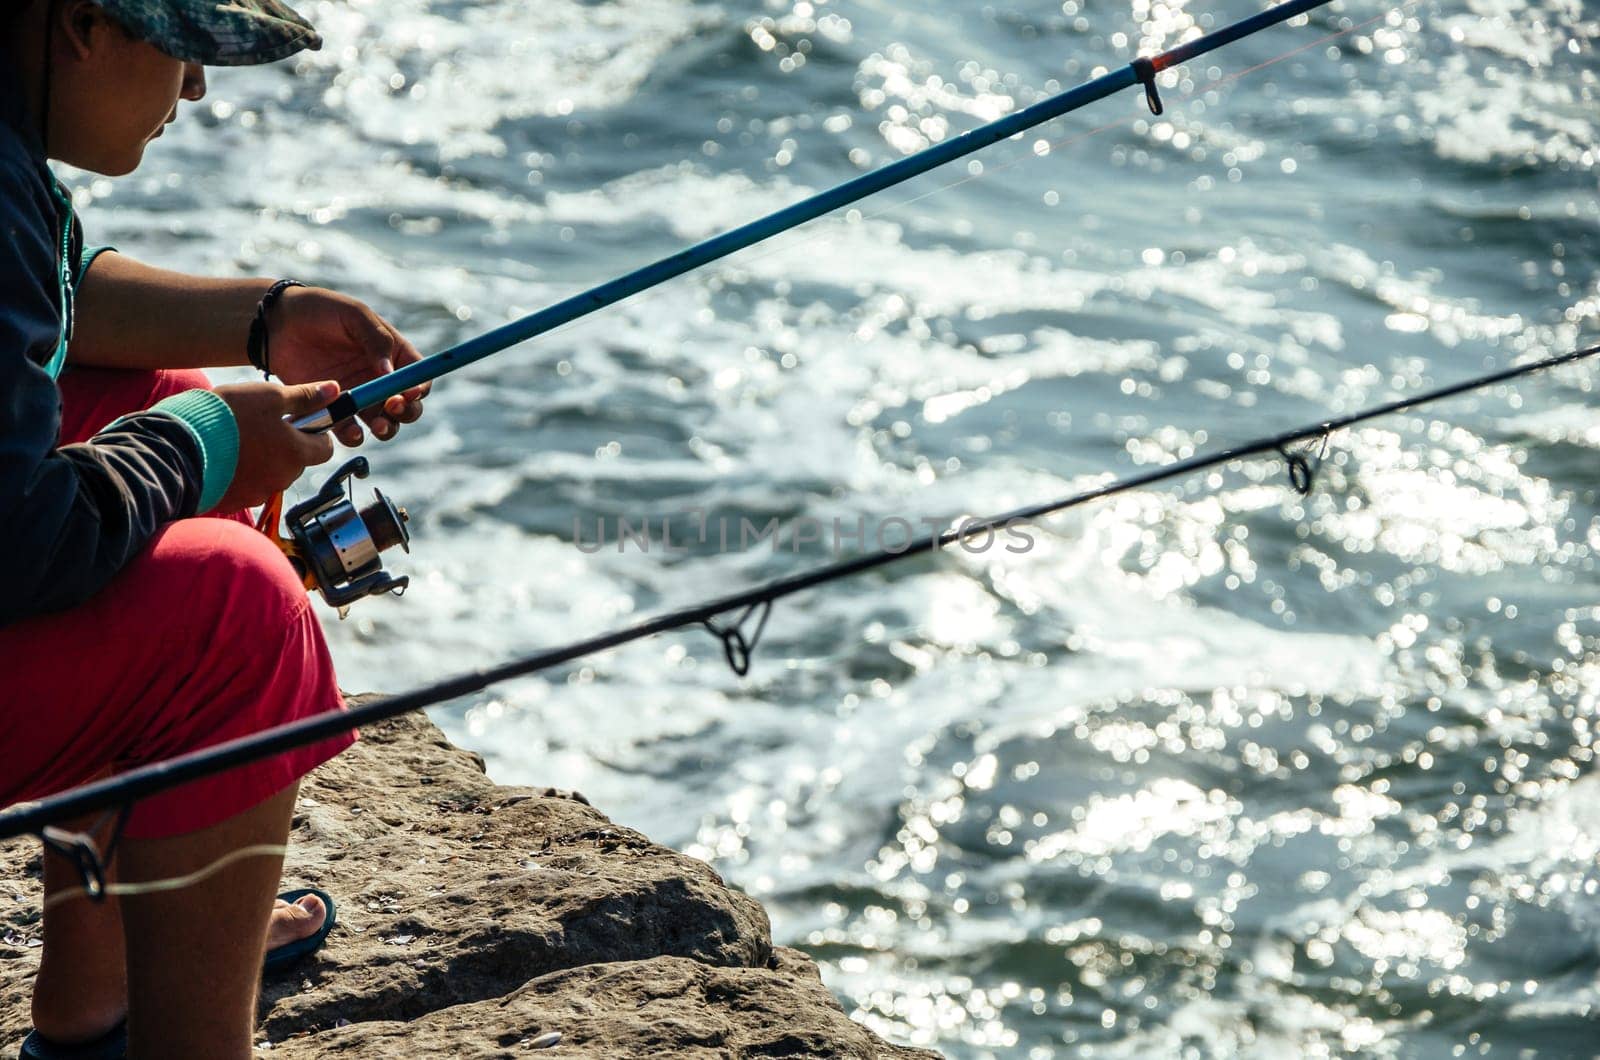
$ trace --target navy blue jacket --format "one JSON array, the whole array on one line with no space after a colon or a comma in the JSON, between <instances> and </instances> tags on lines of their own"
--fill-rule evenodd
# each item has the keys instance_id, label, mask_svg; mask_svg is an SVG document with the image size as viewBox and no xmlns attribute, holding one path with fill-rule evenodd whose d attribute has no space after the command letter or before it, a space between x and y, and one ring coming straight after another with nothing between
<instances>
[{"instance_id":1,"label":"navy blue jacket","mask_svg":"<svg viewBox=\"0 0 1600 1060\"><path fill-rule=\"evenodd\" d=\"M70 322L70 294L63 291L76 276L82 240L66 196L59 195L46 163L36 126L10 70L0 70L0 627L39 614L70 608L90 598L142 549L162 524L194 514L203 490L204 456L199 438L182 418L162 411L135 414L98 433L89 443L58 446L62 400L54 379Z\"/></svg>"}]
</instances>

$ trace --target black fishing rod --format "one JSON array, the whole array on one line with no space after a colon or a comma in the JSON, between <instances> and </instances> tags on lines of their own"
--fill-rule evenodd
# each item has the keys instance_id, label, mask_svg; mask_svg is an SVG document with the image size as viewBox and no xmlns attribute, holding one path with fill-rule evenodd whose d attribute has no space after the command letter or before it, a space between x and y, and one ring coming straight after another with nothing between
<instances>
[{"instance_id":1,"label":"black fishing rod","mask_svg":"<svg viewBox=\"0 0 1600 1060\"><path fill-rule=\"evenodd\" d=\"M850 204L1135 85L1143 85L1150 110L1159 115L1163 110L1155 79L1160 72L1327 4L1331 0L1290 0L1154 56L1143 57L1095 79L856 178L664 258L343 393L328 408L294 422L304 431L322 432L365 409L377 408L388 398L452 372Z\"/></svg>"},{"instance_id":2,"label":"black fishing rod","mask_svg":"<svg viewBox=\"0 0 1600 1060\"><path fill-rule=\"evenodd\" d=\"M349 709L304 719L136 769L0 812L0 840L38 832L55 823L96 811L129 807L134 801L177 785L329 738L352 729L478 692L509 679L538 673L592 654L669 631L701 624L722 640L727 660L737 673L745 673L773 602L794 594L1019 523L1035 523L1045 516L1253 456L1276 454L1286 461L1293 489L1305 496L1312 489L1320 455L1289 448L1309 440L1325 446L1334 431L1600 355L1600 344L1476 377L1352 413L1175 462L1066 497L1023 507L918 538L901 549L885 549L798 573L618 629L486 668L457 675L403 694L386 697ZM81 835L78 850L88 858L94 849ZM718 616L739 612L731 626L716 622ZM756 625L748 634L743 629L753 617Z\"/></svg>"}]
</instances>

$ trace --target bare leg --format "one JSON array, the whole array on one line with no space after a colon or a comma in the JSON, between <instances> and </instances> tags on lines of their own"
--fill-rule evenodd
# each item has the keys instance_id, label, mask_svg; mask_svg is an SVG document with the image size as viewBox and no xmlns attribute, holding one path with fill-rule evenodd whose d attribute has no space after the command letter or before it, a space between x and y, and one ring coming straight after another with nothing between
<instances>
[{"instance_id":1,"label":"bare leg","mask_svg":"<svg viewBox=\"0 0 1600 1060\"><path fill-rule=\"evenodd\" d=\"M185 889L122 898L129 988L129 1058L205 1057L209 1060L250 1060L254 1011L274 894L281 870L281 856L247 857ZM119 857L123 880L137 882L189 874L241 847L259 844L282 844L287 837L297 784L253 808L207 829L167 839L124 840Z\"/></svg>"},{"instance_id":2,"label":"bare leg","mask_svg":"<svg viewBox=\"0 0 1600 1060\"><path fill-rule=\"evenodd\" d=\"M68 860L46 849L44 856L44 884L46 907L43 917L43 945L40 968L34 986L32 1009L33 1024L43 1036L60 1043L86 1042L99 1037L121 1022L126 1012L127 996L123 930L117 899L110 898L98 903L80 898L49 906L51 896L82 886L81 876ZM97 817L66 823L69 830L80 831L92 826ZM107 883L117 878L115 858L107 867ZM96 838L104 843L104 829Z\"/></svg>"},{"instance_id":3,"label":"bare leg","mask_svg":"<svg viewBox=\"0 0 1600 1060\"><path fill-rule=\"evenodd\" d=\"M124 931L118 898L109 898L97 903L81 897L50 906L49 898L82 886L81 876L67 859L46 849L44 856L44 886L46 901L40 970L33 985L32 1016L34 1027L48 1039L64 1044L93 1041L124 1020L128 1010L127 977L124 953ZM292 905L277 899L272 906L266 944L269 949L307 936L319 929L327 913L319 899L308 895ZM63 824L68 830L81 831L92 827L100 818L95 816ZM106 882L114 882L117 878L117 858L107 863ZM93 838L103 844L107 829L103 828Z\"/></svg>"}]
</instances>

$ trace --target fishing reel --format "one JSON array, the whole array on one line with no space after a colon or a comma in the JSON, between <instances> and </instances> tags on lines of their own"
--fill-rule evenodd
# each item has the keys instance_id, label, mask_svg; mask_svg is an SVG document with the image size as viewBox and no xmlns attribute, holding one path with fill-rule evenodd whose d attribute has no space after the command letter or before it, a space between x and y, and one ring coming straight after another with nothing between
<instances>
[{"instance_id":1,"label":"fishing reel","mask_svg":"<svg viewBox=\"0 0 1600 1060\"><path fill-rule=\"evenodd\" d=\"M358 510L349 479L369 476L368 460L358 456L345 463L327 480L315 496L289 509L283 521L294 550L286 550L309 589L316 589L330 605L343 611L357 600L382 593L402 594L410 582L408 576L392 577L383 570L381 553L397 545L409 553L408 513L375 489L375 501Z\"/></svg>"}]
</instances>

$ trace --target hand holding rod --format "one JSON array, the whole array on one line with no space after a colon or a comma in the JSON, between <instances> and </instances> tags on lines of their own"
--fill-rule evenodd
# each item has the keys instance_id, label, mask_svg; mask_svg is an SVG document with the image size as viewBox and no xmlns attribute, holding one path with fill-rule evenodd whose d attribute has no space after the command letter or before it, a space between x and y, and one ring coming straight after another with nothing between
<instances>
[{"instance_id":1,"label":"hand holding rod","mask_svg":"<svg viewBox=\"0 0 1600 1060\"><path fill-rule=\"evenodd\" d=\"M1330 0L1290 0L1154 56L1143 58L1084 84L849 181L681 251L343 393L328 408L294 422L302 431L321 432L365 409L377 407L392 396L456 370L833 211L1132 86L1142 83L1154 102L1154 74L1326 4Z\"/></svg>"}]
</instances>

